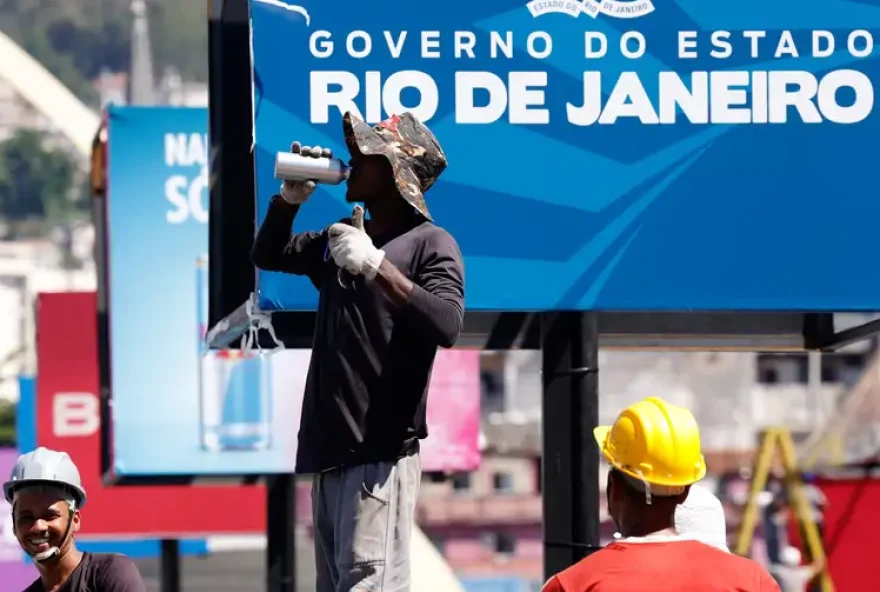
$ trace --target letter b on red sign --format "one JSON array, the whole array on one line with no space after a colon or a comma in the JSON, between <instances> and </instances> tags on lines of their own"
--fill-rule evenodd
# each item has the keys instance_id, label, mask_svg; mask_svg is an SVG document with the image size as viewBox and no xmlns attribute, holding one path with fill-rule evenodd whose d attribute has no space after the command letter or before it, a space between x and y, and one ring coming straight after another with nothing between
<instances>
[{"instance_id":1,"label":"letter b on red sign","mask_svg":"<svg viewBox=\"0 0 880 592\"><path fill-rule=\"evenodd\" d=\"M56 437L84 437L92 435L98 431L100 424L99 399L92 393L78 392L76 393L56 393L53 402L53 432Z\"/></svg>"}]
</instances>

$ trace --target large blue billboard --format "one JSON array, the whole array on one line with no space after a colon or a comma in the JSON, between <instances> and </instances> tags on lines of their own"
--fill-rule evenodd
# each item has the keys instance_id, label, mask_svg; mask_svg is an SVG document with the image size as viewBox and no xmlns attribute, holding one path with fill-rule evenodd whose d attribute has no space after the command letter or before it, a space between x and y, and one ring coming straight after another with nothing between
<instances>
[{"instance_id":1,"label":"large blue billboard","mask_svg":"<svg viewBox=\"0 0 880 592\"><path fill-rule=\"evenodd\" d=\"M207 322L208 178L207 110L203 109L162 108L112 108L108 114L108 140L107 253L109 282L110 362L113 473L121 476L266 474L293 471L301 396L310 352L289 350L265 358L236 351L201 351Z\"/></svg>"},{"instance_id":2,"label":"large blue billboard","mask_svg":"<svg viewBox=\"0 0 880 592\"><path fill-rule=\"evenodd\" d=\"M431 3L391 0L376 3L346 0L251 0L253 48L258 219L279 185L273 177L274 155L295 140L330 148L347 159L341 132L341 112L354 109L372 123L400 110L412 110L432 128L447 152L450 167L426 196L435 220L455 235L466 258L468 311L573 309L594 310L880 310L880 275L863 271L873 263L875 225L880 216L874 148L880 133L873 90L880 77L873 40L880 29L880 5L859 1L707 2L703 0L492 0ZM259 296L262 309L313 310L317 296L306 279L260 271ZM321 187L296 220L304 228L319 229L349 214L341 188Z\"/></svg>"}]
</instances>

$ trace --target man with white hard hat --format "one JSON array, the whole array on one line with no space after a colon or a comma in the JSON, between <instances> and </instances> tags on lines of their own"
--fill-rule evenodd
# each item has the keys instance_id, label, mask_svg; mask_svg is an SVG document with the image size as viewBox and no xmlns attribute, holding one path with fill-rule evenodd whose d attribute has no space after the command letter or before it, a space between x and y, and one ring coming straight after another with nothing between
<instances>
[{"instance_id":1,"label":"man with white hard hat","mask_svg":"<svg viewBox=\"0 0 880 592\"><path fill-rule=\"evenodd\" d=\"M782 592L806 592L810 584L816 581L818 576L824 571L825 562L820 559L810 565L802 565L802 555L799 549L793 546L787 546L780 551L780 564L770 567L779 582Z\"/></svg>"},{"instance_id":2,"label":"man with white hard hat","mask_svg":"<svg viewBox=\"0 0 880 592\"><path fill-rule=\"evenodd\" d=\"M687 500L691 486L705 477L707 465L701 452L699 430L693 415L686 409L671 404L657 397L651 397L631 405L622 412L613 425L596 428L594 433L602 454L610 465L606 492L609 512L620 534L619 539L550 579L544 587L543 592L633 592L647 590L654 592L679 592L683 590L698 590L705 592L779 592L778 586L771 576L756 563L700 541L700 537L680 533L683 516L679 509ZM697 523L694 530L698 534L711 531ZM717 535L707 537L717 543Z\"/></svg>"},{"instance_id":3,"label":"man with white hard hat","mask_svg":"<svg viewBox=\"0 0 880 592\"><path fill-rule=\"evenodd\" d=\"M78 470L68 454L41 447L19 457L8 480L3 485L4 498L12 505L13 529L20 546L34 561L41 576L23 592L145 592L146 589L136 566L128 557L115 554L94 554L77 550L74 540L74 534L80 530L81 512L87 500Z\"/></svg>"}]
</instances>

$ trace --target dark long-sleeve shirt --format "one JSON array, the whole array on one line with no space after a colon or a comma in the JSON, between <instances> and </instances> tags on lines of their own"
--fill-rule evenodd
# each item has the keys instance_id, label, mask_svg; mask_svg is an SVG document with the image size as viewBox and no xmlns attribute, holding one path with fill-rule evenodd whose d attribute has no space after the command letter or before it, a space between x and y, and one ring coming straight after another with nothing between
<instances>
[{"instance_id":1,"label":"dark long-sleeve shirt","mask_svg":"<svg viewBox=\"0 0 880 592\"><path fill-rule=\"evenodd\" d=\"M394 236L372 237L375 245L385 251L385 257L416 285L403 308L395 307L376 284L357 277L346 282L352 289L342 287L337 278L338 268L329 256L327 231L290 234L297 209L275 197L255 239L251 260L261 269L308 276L320 293L311 359L303 403L296 464L297 473L312 473L347 465L394 460L418 450L418 441L427 436L426 415L427 388L437 348L453 346L459 335L463 321L464 273L462 258L456 242L446 230L426 221Z\"/></svg>"}]
</instances>

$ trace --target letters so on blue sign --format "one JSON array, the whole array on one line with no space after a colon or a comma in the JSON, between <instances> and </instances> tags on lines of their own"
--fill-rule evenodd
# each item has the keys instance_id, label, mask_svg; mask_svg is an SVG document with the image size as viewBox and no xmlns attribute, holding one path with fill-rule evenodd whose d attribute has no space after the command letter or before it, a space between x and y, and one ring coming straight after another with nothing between
<instances>
[{"instance_id":1,"label":"letters so on blue sign","mask_svg":"<svg viewBox=\"0 0 880 592\"><path fill-rule=\"evenodd\" d=\"M252 0L257 190L260 220L279 184L273 177L275 152L286 150L293 140L332 148L341 158L348 158L341 132L341 113L355 110L373 124L396 112L411 111L431 127L446 151L450 166L426 197L436 222L453 233L465 254L468 310L880 310L880 275L862 271L873 263L880 210L875 144L880 135L874 88L880 78L874 35L880 28L880 6L865 2L772 0L758 3L693 0L453 0L441 4L406 1L314 0ZM307 280L270 273L259 274L260 304L265 309L313 309L317 297ZM320 229L350 213L341 188L321 187L296 220L302 229Z\"/></svg>"}]
</instances>

